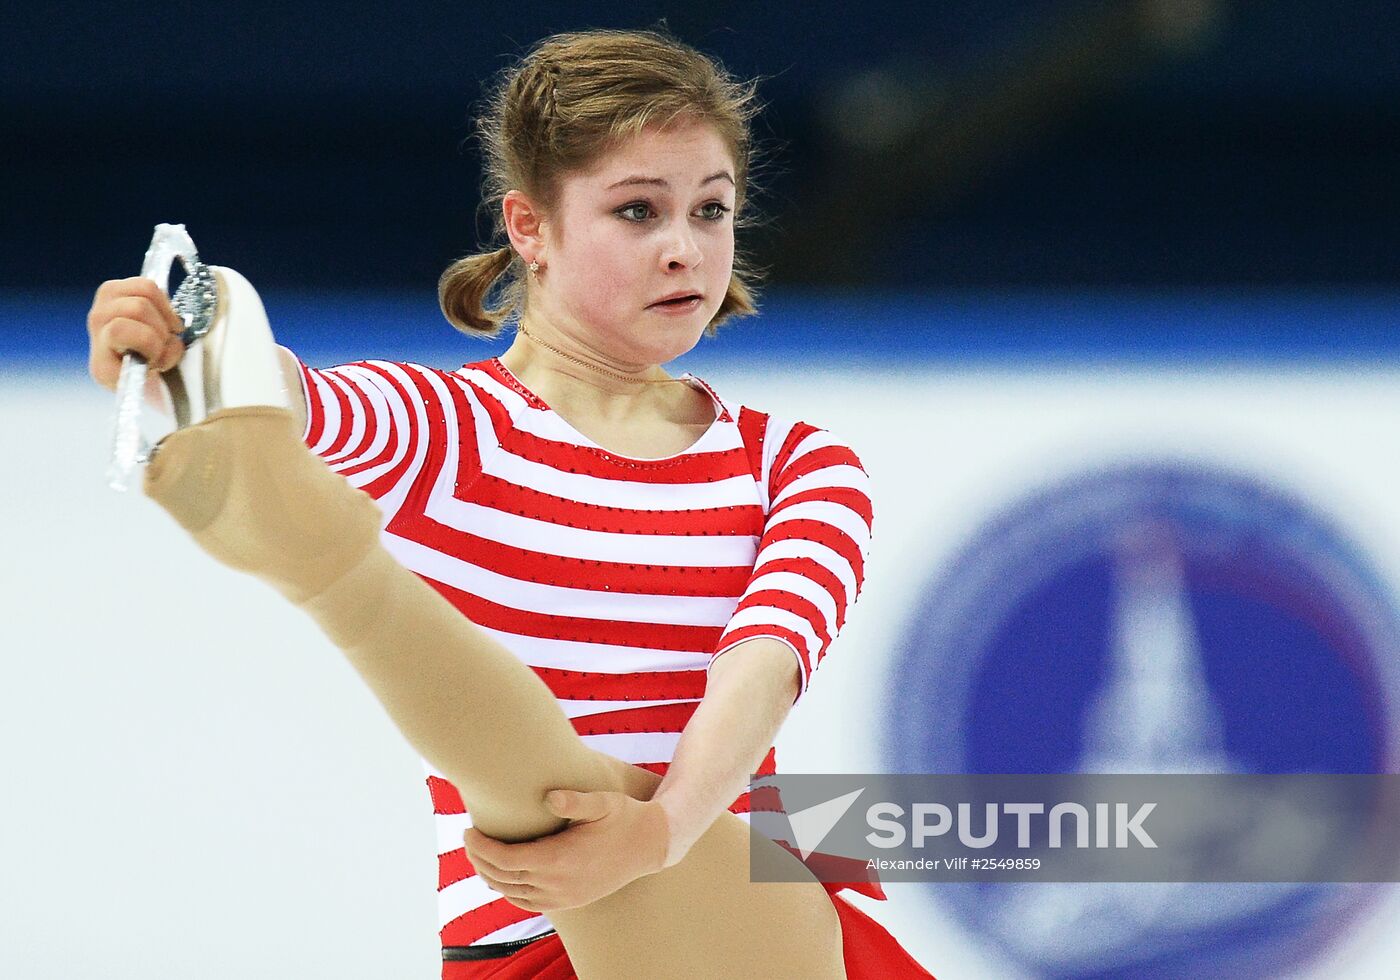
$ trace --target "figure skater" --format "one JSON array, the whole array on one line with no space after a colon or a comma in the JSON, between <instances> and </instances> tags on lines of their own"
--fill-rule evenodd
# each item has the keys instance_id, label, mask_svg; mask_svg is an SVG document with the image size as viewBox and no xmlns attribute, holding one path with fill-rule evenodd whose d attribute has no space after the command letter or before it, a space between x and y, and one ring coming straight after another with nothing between
<instances>
[{"instance_id":1,"label":"figure skater","mask_svg":"<svg viewBox=\"0 0 1400 980\"><path fill-rule=\"evenodd\" d=\"M755 311L743 268L735 260L735 221L744 209L755 93L707 57L661 32L594 31L548 38L504 73L479 124L500 248L454 262L438 284L446 318L468 335L494 336L508 320L517 332L506 354L449 371L380 360L314 370L274 344L253 288L232 270L216 269L224 345L266 345L265 369L291 396L245 404L219 393L221 359L205 364L214 412L162 440L146 473L146 491L217 560L265 580L312 617L351 662L425 761L440 837L443 978L929 977L884 929L811 875L786 849L758 836L755 859L790 873L783 883L751 881L747 777L776 771L772 741L861 591L872 520L865 473L852 449L824 430L731 403L693 375L671 378L662 368L731 316ZM103 283L88 316L93 377L113 389L122 353L139 352L158 370L181 370L180 322L157 285L141 277ZM850 885L883 899L876 883Z\"/></svg>"}]
</instances>

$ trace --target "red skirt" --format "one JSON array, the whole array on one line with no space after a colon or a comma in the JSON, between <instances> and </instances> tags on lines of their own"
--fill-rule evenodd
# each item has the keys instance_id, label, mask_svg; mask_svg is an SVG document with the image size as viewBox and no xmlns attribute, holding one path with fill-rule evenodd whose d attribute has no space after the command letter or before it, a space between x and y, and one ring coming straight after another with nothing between
<instances>
[{"instance_id":1,"label":"red skirt","mask_svg":"<svg viewBox=\"0 0 1400 980\"><path fill-rule=\"evenodd\" d=\"M823 883L838 913L842 929L844 961L848 980L933 980L932 975L915 961L877 921L836 895L839 890L851 888L881 899L885 897L878 884ZM487 960L444 962L441 980L578 980L559 937L556 932L523 947L510 956Z\"/></svg>"}]
</instances>

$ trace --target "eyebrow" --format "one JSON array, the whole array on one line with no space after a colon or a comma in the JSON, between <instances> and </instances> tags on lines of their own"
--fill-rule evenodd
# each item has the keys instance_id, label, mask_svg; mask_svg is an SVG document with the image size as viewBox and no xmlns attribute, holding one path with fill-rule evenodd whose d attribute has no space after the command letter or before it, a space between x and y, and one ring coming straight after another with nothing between
<instances>
[{"instance_id":1,"label":"eyebrow","mask_svg":"<svg viewBox=\"0 0 1400 980\"><path fill-rule=\"evenodd\" d=\"M607 189L630 185L648 185L669 188L669 183L665 179L654 177L647 177L639 175L633 175L618 181L611 185ZM704 179L701 183L702 187L716 180L726 180L733 185L735 181L728 171L720 171Z\"/></svg>"}]
</instances>

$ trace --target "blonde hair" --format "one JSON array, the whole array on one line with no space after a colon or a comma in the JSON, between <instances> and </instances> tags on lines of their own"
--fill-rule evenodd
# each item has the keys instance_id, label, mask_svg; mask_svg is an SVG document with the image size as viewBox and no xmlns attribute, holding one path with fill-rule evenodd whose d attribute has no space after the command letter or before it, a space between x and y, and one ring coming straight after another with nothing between
<instances>
[{"instance_id":1,"label":"blonde hair","mask_svg":"<svg viewBox=\"0 0 1400 980\"><path fill-rule=\"evenodd\" d=\"M483 207L493 212L493 239L505 238L501 203L508 190L519 189L548 209L555 204L563 176L584 169L619 143L651 126L662 127L684 119L712 124L732 153L736 168L735 222L739 224L751 169L751 121L757 110L754 82L738 82L714 60L655 28L643 31L598 30L549 36L503 73L489 97L475 129L483 150ZM524 310L527 270L508 243L501 247L458 259L443 272L438 287L441 310L454 327L468 335L494 337L508 318ZM734 269L725 297L705 333L711 336L724 319L756 312L753 272L736 248Z\"/></svg>"}]
</instances>

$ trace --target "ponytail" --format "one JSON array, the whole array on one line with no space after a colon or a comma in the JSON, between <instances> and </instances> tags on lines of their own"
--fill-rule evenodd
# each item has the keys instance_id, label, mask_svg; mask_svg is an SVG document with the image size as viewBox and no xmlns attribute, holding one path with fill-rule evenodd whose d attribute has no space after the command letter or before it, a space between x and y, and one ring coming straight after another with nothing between
<instances>
[{"instance_id":1,"label":"ponytail","mask_svg":"<svg viewBox=\"0 0 1400 980\"><path fill-rule=\"evenodd\" d=\"M464 257L452 263L439 278L438 291L440 307L447 320L458 330L470 336L492 338L497 336L505 320L520 306L523 292L519 274L511 274L516 255L509 245L496 250ZM502 287L501 281L504 276L507 280Z\"/></svg>"}]
</instances>

